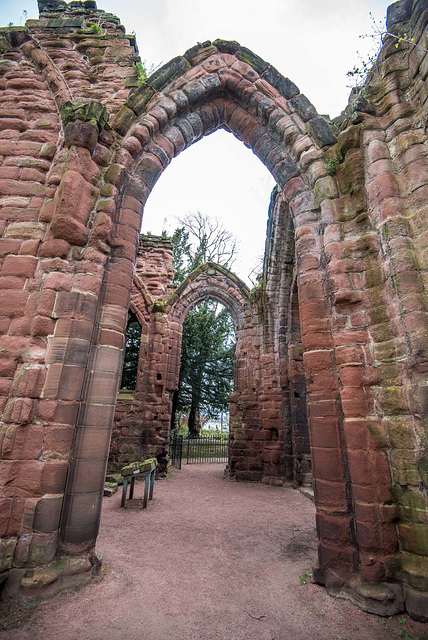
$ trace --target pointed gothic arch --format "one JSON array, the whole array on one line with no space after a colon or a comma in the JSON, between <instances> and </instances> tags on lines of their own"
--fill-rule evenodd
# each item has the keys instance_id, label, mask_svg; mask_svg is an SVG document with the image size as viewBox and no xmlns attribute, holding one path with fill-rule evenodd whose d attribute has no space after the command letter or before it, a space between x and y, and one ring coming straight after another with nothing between
<instances>
[{"instance_id":1,"label":"pointed gothic arch","mask_svg":"<svg viewBox=\"0 0 428 640\"><path fill-rule=\"evenodd\" d=\"M327 557L332 546L339 551L341 568L339 582L354 571L356 547L351 536L352 509L343 504L344 497L349 490L346 450L341 446L343 441L339 379L334 363L332 329L333 316L326 269L320 258L323 242L320 230L327 213L320 203L338 194L338 187L325 162L322 147L336 142L330 126L291 82L262 60L233 43L218 42L199 46L162 68L142 87L133 91L110 125L124 137L114 163L111 180L118 191L112 236L114 247L107 266L97 312L101 323L107 310L120 316L129 303L136 243L144 205L156 181L175 156L197 140L221 127L231 132L246 144L267 167L277 182L281 195L293 216L298 270L297 276L303 309L315 304L321 317L313 323L310 332L313 346L304 345L306 362L313 359L329 382L328 393L320 375L312 385L311 420L323 419L325 411L335 426L323 438L322 447L313 449L313 463L318 482L333 487L327 509L318 504L321 567L326 567L322 554ZM95 496L95 479L89 489L74 481L92 461L83 449L76 452L66 492L61 527L63 544L67 547L92 541L98 526L100 502L97 509L90 511L80 506ZM102 376L97 354L110 345L97 345L90 369L95 377ZM304 337L307 323L313 315L310 311L301 318ZM275 375L276 364L273 359L267 366L268 376ZM83 403L93 404L90 383ZM115 394L113 385L106 403L114 407ZM350 534L331 537L332 526ZM103 479L100 473L98 494L101 490Z\"/></svg>"}]
</instances>

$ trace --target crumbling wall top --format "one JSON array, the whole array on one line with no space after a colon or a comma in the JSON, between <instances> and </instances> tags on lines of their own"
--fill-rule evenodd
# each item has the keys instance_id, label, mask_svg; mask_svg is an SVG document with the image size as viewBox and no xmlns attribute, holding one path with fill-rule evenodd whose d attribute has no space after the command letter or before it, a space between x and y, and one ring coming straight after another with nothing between
<instances>
[{"instance_id":1,"label":"crumbling wall top","mask_svg":"<svg viewBox=\"0 0 428 640\"><path fill-rule=\"evenodd\" d=\"M68 3L63 0L38 0L38 4L39 14L46 13L54 13L61 12L69 10L97 10L97 5L95 1L91 0L73 1Z\"/></svg>"}]
</instances>

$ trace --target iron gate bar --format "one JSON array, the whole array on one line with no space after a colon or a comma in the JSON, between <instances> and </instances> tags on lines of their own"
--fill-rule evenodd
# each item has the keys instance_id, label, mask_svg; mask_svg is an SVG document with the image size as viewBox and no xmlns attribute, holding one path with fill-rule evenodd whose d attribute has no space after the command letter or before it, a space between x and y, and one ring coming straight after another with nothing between
<instances>
[{"instance_id":1,"label":"iron gate bar","mask_svg":"<svg viewBox=\"0 0 428 640\"><path fill-rule=\"evenodd\" d=\"M186 464L228 462L228 449L229 441L228 437L212 435L210 436L202 436L194 438L184 437L174 432L171 437L170 448L171 464L176 468L181 470L183 454L186 459ZM183 444L187 445L184 450Z\"/></svg>"},{"instance_id":2,"label":"iron gate bar","mask_svg":"<svg viewBox=\"0 0 428 640\"><path fill-rule=\"evenodd\" d=\"M171 461L172 465L179 470L181 469L182 461L183 440L183 436L178 434L174 432L172 435L171 450Z\"/></svg>"},{"instance_id":3,"label":"iron gate bar","mask_svg":"<svg viewBox=\"0 0 428 640\"><path fill-rule=\"evenodd\" d=\"M228 462L228 438L224 439L220 436L201 436L203 437L191 438L187 438L187 457L186 464Z\"/></svg>"}]
</instances>

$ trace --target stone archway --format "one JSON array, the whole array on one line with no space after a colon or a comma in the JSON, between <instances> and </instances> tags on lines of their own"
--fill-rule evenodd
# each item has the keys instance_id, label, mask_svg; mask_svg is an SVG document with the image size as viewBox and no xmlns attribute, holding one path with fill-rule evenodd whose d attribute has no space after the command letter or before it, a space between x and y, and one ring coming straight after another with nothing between
<instances>
[{"instance_id":1,"label":"stone archway","mask_svg":"<svg viewBox=\"0 0 428 640\"><path fill-rule=\"evenodd\" d=\"M90 36L85 22L97 22L99 15L92 6L58 3L59 27L67 45L59 55L46 16L29 30L11 28L4 37L8 98L20 90L40 93L52 118L50 135L43 130L32 133L32 141L19 137L21 129L34 121L34 101L21 102L24 114L8 125L18 136L3 143L3 154L12 160L3 189L23 207L25 214L8 202L4 220L2 286L16 288L15 296L2 295L3 423L7 425L3 440L2 505L5 515L6 570L12 568L6 592L36 592L41 579L33 565L51 563L58 549L81 556L83 573L98 563L93 551L97 534L105 466L123 353L123 337L142 212L153 185L175 155L221 126L243 141L269 169L278 184L279 197L292 219L300 325L306 383L319 542L319 568L315 575L331 592L352 599L372 612L391 613L406 608L414 617L426 618L426 439L423 423L426 413L426 343L424 226L427 184L424 120L426 113L425 52L417 46L427 20L420 1L394 3L389 12L388 29L415 35L415 44L386 41L375 78L344 115L339 136L291 82L255 54L234 42L202 43L175 59L126 96L124 76L132 83L134 50L113 16L105 16L105 33L98 39ZM266 274L266 298L260 302L266 322L251 344L260 351L265 374L258 394L264 411L276 410L269 406L270 379L280 386L288 364L279 347L286 326L287 300L279 272ZM36 174L12 159L21 155L37 164ZM93 68L101 58L107 70L97 84ZM58 587L66 573L54 567ZM123 77L118 74L115 54L121 58ZM54 99L61 108L62 124L58 119Z\"/></svg>"},{"instance_id":2,"label":"stone archway","mask_svg":"<svg viewBox=\"0 0 428 640\"><path fill-rule=\"evenodd\" d=\"M194 271L180 286L168 301L168 326L170 330L170 357L168 369L175 377L177 389L180 363L182 326L183 320L191 308L200 302L211 299L220 303L228 310L233 320L236 340L235 361L234 390L230 399L230 443L228 473L231 478L239 480L261 480L264 474L264 449L257 446L265 435L260 418L260 408L255 379L260 376L258 354L253 346L254 340L260 328L253 297L247 286L229 270L215 263L206 263ZM254 436L254 428L260 433L259 441ZM279 476L283 473L278 464L276 471ZM249 394L253 395L253 402L249 402Z\"/></svg>"},{"instance_id":3,"label":"stone archway","mask_svg":"<svg viewBox=\"0 0 428 640\"><path fill-rule=\"evenodd\" d=\"M98 312L101 324L105 310L116 309L119 316L127 306L132 279L132 268L140 214L155 182L175 155L202 137L220 127L227 129L248 145L272 173L293 218L305 369L310 383L310 414L313 468L317 488L318 528L320 540L320 580L328 580L332 588L341 587L355 574L358 548L353 532L355 517L346 448L344 444L342 396L347 392L341 384L335 358L336 342L330 272L324 259L324 239L319 229L328 224L330 214L327 205L339 195L339 186L335 177L330 175L324 156L325 150L337 141L329 123L317 115L314 108L292 83L255 55L235 43L219 41L198 46L156 72L149 82L133 92L110 124L123 138L111 184L119 189L119 197L104 198L104 208L115 207L115 223L111 236L114 245L105 274ZM88 531L97 527L95 514L77 505L95 497L90 487L77 484L72 478L93 465L93 459L85 448L75 449L74 472L69 475L61 528L63 545L86 544ZM278 378L277 361L270 349L263 350L264 335L253 337L253 345L262 350L266 381ZM94 361L89 368L89 379L101 377L97 352L102 360L106 345L94 349ZM252 385L246 401L256 407L255 396L257 385ZM85 402L93 405L94 395L88 382ZM264 412L278 410L268 404L270 390L266 389ZM332 556L340 559L334 570L330 570ZM111 391L108 403L114 406L115 396ZM344 196L351 211L357 206ZM349 403L350 416L355 414L355 405ZM371 556L376 556L375 547L371 542Z\"/></svg>"},{"instance_id":4,"label":"stone archway","mask_svg":"<svg viewBox=\"0 0 428 640\"><path fill-rule=\"evenodd\" d=\"M271 394L270 403L278 406L263 417L264 408L259 398L263 369L256 344L258 335L262 334L264 317L259 311L261 291L250 292L247 286L226 268L214 263L206 263L190 274L177 290L168 296L172 281L171 254L167 249L168 239L149 236L141 238L131 297L131 307L143 325L138 380L132 399L119 396L116 409L111 458L112 468L130 461L134 455L156 456L163 466L166 460L169 437L172 397L178 387L183 319L193 306L205 300L214 300L221 303L230 313L234 323L237 344L235 356L235 389L231 399L231 435L232 445L229 473L234 479L282 483L292 480L291 470L286 468L284 456L283 417L280 410L281 396L279 387Z\"/></svg>"}]
</instances>

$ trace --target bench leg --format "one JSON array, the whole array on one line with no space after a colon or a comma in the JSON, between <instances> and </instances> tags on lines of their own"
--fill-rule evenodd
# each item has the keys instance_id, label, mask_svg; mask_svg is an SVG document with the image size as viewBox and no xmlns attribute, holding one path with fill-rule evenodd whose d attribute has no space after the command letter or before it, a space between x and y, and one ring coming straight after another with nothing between
<instances>
[{"instance_id":1,"label":"bench leg","mask_svg":"<svg viewBox=\"0 0 428 640\"><path fill-rule=\"evenodd\" d=\"M121 504L121 508L125 508L127 490L128 480L126 477L124 479L122 493Z\"/></svg>"},{"instance_id":2,"label":"bench leg","mask_svg":"<svg viewBox=\"0 0 428 640\"><path fill-rule=\"evenodd\" d=\"M135 480L136 476L135 475L131 477L130 492L129 499L133 499L134 493L135 484Z\"/></svg>"},{"instance_id":3,"label":"bench leg","mask_svg":"<svg viewBox=\"0 0 428 640\"><path fill-rule=\"evenodd\" d=\"M152 500L153 498L154 485L155 479L156 469L157 468L153 469L150 475L150 487L149 500Z\"/></svg>"},{"instance_id":4,"label":"bench leg","mask_svg":"<svg viewBox=\"0 0 428 640\"><path fill-rule=\"evenodd\" d=\"M150 472L145 473L145 485L144 492L143 505L143 509L147 508L149 490L150 478Z\"/></svg>"}]
</instances>

